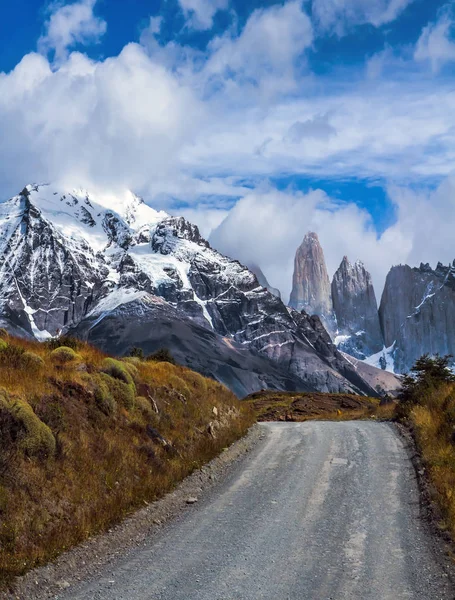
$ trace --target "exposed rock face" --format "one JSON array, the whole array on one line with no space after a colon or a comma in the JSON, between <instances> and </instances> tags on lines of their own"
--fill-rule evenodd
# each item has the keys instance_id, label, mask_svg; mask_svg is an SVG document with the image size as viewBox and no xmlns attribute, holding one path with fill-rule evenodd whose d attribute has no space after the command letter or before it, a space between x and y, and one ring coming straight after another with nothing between
<instances>
[{"instance_id":1,"label":"exposed rock face","mask_svg":"<svg viewBox=\"0 0 455 600\"><path fill-rule=\"evenodd\" d=\"M455 263L451 266L446 267L439 263L435 271L427 264L421 264L419 268L412 268L406 265L393 267L387 277L379 311L381 324L386 346L390 347L394 345L393 352L394 363L396 372L402 373L409 370L417 358L426 353L433 354L455 354Z\"/></svg>"},{"instance_id":2,"label":"exposed rock face","mask_svg":"<svg viewBox=\"0 0 455 600\"><path fill-rule=\"evenodd\" d=\"M262 270L258 265L254 264L247 264L249 269L257 278L260 285L265 288L269 291L275 296L281 299L281 294L280 290L271 286Z\"/></svg>"},{"instance_id":3,"label":"exposed rock face","mask_svg":"<svg viewBox=\"0 0 455 600\"><path fill-rule=\"evenodd\" d=\"M358 261L354 264L350 263L347 257L345 256L334 276L331 289L334 309L337 321L338 331L338 336L335 340L339 349L361 360L380 351L383 347L383 340L380 327L377 302L370 274L365 268L362 262Z\"/></svg>"},{"instance_id":4,"label":"exposed rock face","mask_svg":"<svg viewBox=\"0 0 455 600\"><path fill-rule=\"evenodd\" d=\"M225 383L240 396L264 388L375 393L336 348L318 318L289 309L275 296L259 284L255 275L245 267L213 250L195 226L185 221L153 210L132 194L116 199L93 196L82 190L64 193L49 186L28 187L18 196L0 205L0 317L2 324L15 333L43 339L68 330L111 352L123 355L136 345L148 352L167 346L180 361Z\"/></svg>"},{"instance_id":5,"label":"exposed rock face","mask_svg":"<svg viewBox=\"0 0 455 600\"><path fill-rule=\"evenodd\" d=\"M293 282L289 306L298 311L304 310L307 314L320 316L325 326L332 332L335 327L331 294L331 288L323 251L316 233L310 231L305 237L301 245L297 250L295 258Z\"/></svg>"}]
</instances>

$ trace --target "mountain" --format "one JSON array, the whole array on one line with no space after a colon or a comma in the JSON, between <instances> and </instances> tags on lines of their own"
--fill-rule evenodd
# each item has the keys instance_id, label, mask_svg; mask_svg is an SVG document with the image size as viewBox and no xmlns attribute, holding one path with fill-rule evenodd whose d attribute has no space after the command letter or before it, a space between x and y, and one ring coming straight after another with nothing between
<instances>
[{"instance_id":1,"label":"mountain","mask_svg":"<svg viewBox=\"0 0 455 600\"><path fill-rule=\"evenodd\" d=\"M335 327L331 294L331 288L323 251L316 233L310 232L305 235L303 242L296 251L294 266L293 283L290 299L289 306L298 311L303 310L312 315L318 315L328 330L332 331Z\"/></svg>"},{"instance_id":2,"label":"mountain","mask_svg":"<svg viewBox=\"0 0 455 600\"><path fill-rule=\"evenodd\" d=\"M280 290L271 286L262 270L258 265L254 264L248 264L247 266L250 271L255 275L260 285L265 288L269 291L275 296L281 299L281 294Z\"/></svg>"},{"instance_id":3,"label":"mountain","mask_svg":"<svg viewBox=\"0 0 455 600\"><path fill-rule=\"evenodd\" d=\"M383 346L383 337L381 331L376 298L371 276L361 261L351 264L345 255L333 278L331 289L334 309L337 321L338 333L335 341L339 349L357 358L362 360L382 350Z\"/></svg>"},{"instance_id":4,"label":"mountain","mask_svg":"<svg viewBox=\"0 0 455 600\"><path fill-rule=\"evenodd\" d=\"M401 373L408 371L419 357L424 354L455 354L455 262L450 266L445 266L439 263L434 271L429 264L421 264L419 268L412 268L406 265L394 266L388 274L379 310L380 319L386 345L393 360L395 371Z\"/></svg>"},{"instance_id":5,"label":"mountain","mask_svg":"<svg viewBox=\"0 0 455 600\"><path fill-rule=\"evenodd\" d=\"M94 195L84 190L63 191L51 186L28 186L17 196L0 205L0 324L18 335L43 340L68 331L120 356L136 345L148 352L166 346L183 363L226 384L240 396L264 388L330 391L351 391L374 395L374 391L335 347L319 319L286 307L281 300L260 285L255 275L241 264L214 251L200 235L198 228L184 219L153 210L131 192L115 198L105 195Z\"/></svg>"}]
</instances>

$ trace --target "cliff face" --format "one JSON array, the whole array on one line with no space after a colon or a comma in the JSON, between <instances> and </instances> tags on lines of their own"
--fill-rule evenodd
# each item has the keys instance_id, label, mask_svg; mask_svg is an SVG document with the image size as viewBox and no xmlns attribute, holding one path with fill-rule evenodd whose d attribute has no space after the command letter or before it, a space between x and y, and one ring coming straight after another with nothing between
<instances>
[{"instance_id":1,"label":"cliff face","mask_svg":"<svg viewBox=\"0 0 455 600\"><path fill-rule=\"evenodd\" d=\"M301 245L296 252L294 267L293 284L289 306L298 311L304 310L307 314L319 316L329 331L333 331L335 327L331 294L331 288L323 251L316 233L310 232L305 237Z\"/></svg>"},{"instance_id":2,"label":"cliff face","mask_svg":"<svg viewBox=\"0 0 455 600\"><path fill-rule=\"evenodd\" d=\"M331 288L334 309L337 321L338 331L337 342L340 349L360 359L364 359L372 354L379 352L383 347L383 340L380 325L376 297L370 274L365 268L362 262L358 261L354 264L350 263L347 257L345 256L334 276Z\"/></svg>"},{"instance_id":3,"label":"cliff face","mask_svg":"<svg viewBox=\"0 0 455 600\"><path fill-rule=\"evenodd\" d=\"M417 358L426 353L433 354L455 354L455 263L451 266L446 267L439 263L435 271L427 264L421 264L419 268L412 268L406 265L393 267L387 277L379 311L380 319L386 345L389 347L394 345L393 355L396 372L406 372L411 368Z\"/></svg>"}]
</instances>

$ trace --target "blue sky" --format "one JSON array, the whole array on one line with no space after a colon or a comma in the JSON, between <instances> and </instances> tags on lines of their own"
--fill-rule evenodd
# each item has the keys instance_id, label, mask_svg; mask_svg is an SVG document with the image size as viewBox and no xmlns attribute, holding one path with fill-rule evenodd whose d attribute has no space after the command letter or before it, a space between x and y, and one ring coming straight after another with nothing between
<instances>
[{"instance_id":1,"label":"blue sky","mask_svg":"<svg viewBox=\"0 0 455 600\"><path fill-rule=\"evenodd\" d=\"M334 270L344 254L365 260L380 286L391 263L448 260L455 255L449 222L455 215L452 168L455 155L455 5L443 0L337 0L282 0L81 0L44 3L40 0L18 0L0 6L0 188L4 199L31 181L58 181L67 186L81 186L114 191L128 187L141 194L151 205L192 218L222 251L259 264L277 286L287 289L295 246L309 228L317 229L325 247L330 270Z\"/></svg>"}]
</instances>

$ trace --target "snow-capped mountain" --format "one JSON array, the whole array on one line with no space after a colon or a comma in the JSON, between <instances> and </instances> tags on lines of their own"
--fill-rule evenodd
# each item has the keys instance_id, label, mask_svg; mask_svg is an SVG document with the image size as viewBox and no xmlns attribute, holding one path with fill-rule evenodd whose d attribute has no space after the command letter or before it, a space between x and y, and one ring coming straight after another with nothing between
<instances>
[{"instance_id":1,"label":"snow-capped mountain","mask_svg":"<svg viewBox=\"0 0 455 600\"><path fill-rule=\"evenodd\" d=\"M353 390L371 394L372 390L353 367L337 350L318 318L285 307L281 300L259 285L256 276L241 264L214 251L201 236L197 228L184 219L153 210L134 194L126 193L123 198L91 194L84 190L63 191L51 186L28 186L17 196L0 205L0 319L3 325L16 334L45 339L69 330L110 351L123 354L133 346L142 346L147 353L163 346L168 346L180 361L227 384L240 395L265 387L285 389Z\"/></svg>"}]
</instances>

